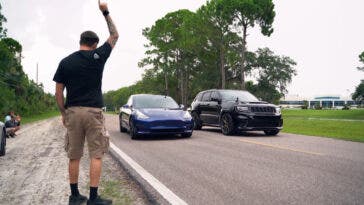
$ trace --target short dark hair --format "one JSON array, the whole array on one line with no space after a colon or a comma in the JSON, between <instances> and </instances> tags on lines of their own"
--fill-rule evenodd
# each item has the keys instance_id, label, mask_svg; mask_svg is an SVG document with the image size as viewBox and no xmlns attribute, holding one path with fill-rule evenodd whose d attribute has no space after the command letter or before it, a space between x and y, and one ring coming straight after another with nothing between
<instances>
[{"instance_id":1,"label":"short dark hair","mask_svg":"<svg viewBox=\"0 0 364 205\"><path fill-rule=\"evenodd\" d=\"M95 32L91 31L86 31L82 33L80 39L80 45L85 45L89 47L93 46L94 44L99 42L99 38Z\"/></svg>"}]
</instances>

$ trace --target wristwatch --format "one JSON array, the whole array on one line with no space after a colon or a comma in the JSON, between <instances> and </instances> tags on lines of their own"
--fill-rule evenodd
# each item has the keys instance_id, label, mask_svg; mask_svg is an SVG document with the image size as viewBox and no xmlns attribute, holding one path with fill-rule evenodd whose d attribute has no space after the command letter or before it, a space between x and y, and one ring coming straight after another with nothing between
<instances>
[{"instance_id":1,"label":"wristwatch","mask_svg":"<svg viewBox=\"0 0 364 205\"><path fill-rule=\"evenodd\" d=\"M109 15L109 11L107 10L106 10L102 12L104 16L105 16Z\"/></svg>"}]
</instances>

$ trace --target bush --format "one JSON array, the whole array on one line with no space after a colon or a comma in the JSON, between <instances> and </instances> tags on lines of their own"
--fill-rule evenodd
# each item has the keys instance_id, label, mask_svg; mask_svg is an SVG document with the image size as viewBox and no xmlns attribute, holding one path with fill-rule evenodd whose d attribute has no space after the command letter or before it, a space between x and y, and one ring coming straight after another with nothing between
<instances>
[{"instance_id":1,"label":"bush","mask_svg":"<svg viewBox=\"0 0 364 205\"><path fill-rule=\"evenodd\" d=\"M343 108L341 109L344 110L350 110L350 106L346 104L345 104Z\"/></svg>"}]
</instances>

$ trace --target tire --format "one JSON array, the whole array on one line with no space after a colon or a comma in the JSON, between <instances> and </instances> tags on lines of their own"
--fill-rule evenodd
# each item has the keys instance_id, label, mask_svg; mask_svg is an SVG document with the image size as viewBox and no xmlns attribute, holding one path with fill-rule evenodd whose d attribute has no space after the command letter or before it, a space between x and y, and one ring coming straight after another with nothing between
<instances>
[{"instance_id":1,"label":"tire","mask_svg":"<svg viewBox=\"0 0 364 205\"><path fill-rule=\"evenodd\" d=\"M202 124L201 120L199 116L195 111L194 113L193 111L192 116L194 122L194 126L193 129L196 130L201 130L202 126Z\"/></svg>"},{"instance_id":2,"label":"tire","mask_svg":"<svg viewBox=\"0 0 364 205\"><path fill-rule=\"evenodd\" d=\"M123 128L122 121L122 115L120 114L119 120L120 132L124 133L128 131L127 130L124 126Z\"/></svg>"},{"instance_id":3,"label":"tire","mask_svg":"<svg viewBox=\"0 0 364 205\"><path fill-rule=\"evenodd\" d=\"M193 133L183 133L181 136L184 138L191 138L192 134Z\"/></svg>"},{"instance_id":4,"label":"tire","mask_svg":"<svg viewBox=\"0 0 364 205\"><path fill-rule=\"evenodd\" d=\"M280 131L281 130L267 130L263 132L268 136L273 136L277 135Z\"/></svg>"},{"instance_id":5,"label":"tire","mask_svg":"<svg viewBox=\"0 0 364 205\"><path fill-rule=\"evenodd\" d=\"M0 156L4 156L6 153L6 135L3 129L1 136L0 137L1 137L0 142Z\"/></svg>"},{"instance_id":6,"label":"tire","mask_svg":"<svg viewBox=\"0 0 364 205\"><path fill-rule=\"evenodd\" d=\"M221 116L220 124L222 132L225 135L232 135L234 134L236 130L235 127L234 122L230 114L228 113L226 113Z\"/></svg>"},{"instance_id":7,"label":"tire","mask_svg":"<svg viewBox=\"0 0 364 205\"><path fill-rule=\"evenodd\" d=\"M130 132L131 139L135 140L139 138L139 135L137 133L132 120L131 119L129 123L130 129L129 133Z\"/></svg>"}]
</instances>

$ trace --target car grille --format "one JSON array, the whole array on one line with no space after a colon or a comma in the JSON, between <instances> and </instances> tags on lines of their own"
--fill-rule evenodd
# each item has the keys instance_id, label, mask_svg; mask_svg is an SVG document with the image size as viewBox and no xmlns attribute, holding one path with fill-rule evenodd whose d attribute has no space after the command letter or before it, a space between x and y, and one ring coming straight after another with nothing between
<instances>
[{"instance_id":1,"label":"car grille","mask_svg":"<svg viewBox=\"0 0 364 205\"><path fill-rule=\"evenodd\" d=\"M259 117L257 116L253 118L255 119L249 121L247 126L250 127L278 127L282 126L281 121L282 120L278 117Z\"/></svg>"},{"instance_id":2,"label":"car grille","mask_svg":"<svg viewBox=\"0 0 364 205\"><path fill-rule=\"evenodd\" d=\"M257 107L253 107L249 108L251 109L251 112L258 113L273 113L275 112L275 108L274 107L264 106L255 106Z\"/></svg>"},{"instance_id":3,"label":"car grille","mask_svg":"<svg viewBox=\"0 0 364 205\"><path fill-rule=\"evenodd\" d=\"M152 129L153 132L160 133L182 133L186 130L184 129Z\"/></svg>"},{"instance_id":4,"label":"car grille","mask_svg":"<svg viewBox=\"0 0 364 205\"><path fill-rule=\"evenodd\" d=\"M186 124L182 121L174 120L170 120L166 121L158 121L150 122L150 127L160 127L158 126L165 127L180 127L185 125Z\"/></svg>"}]
</instances>

